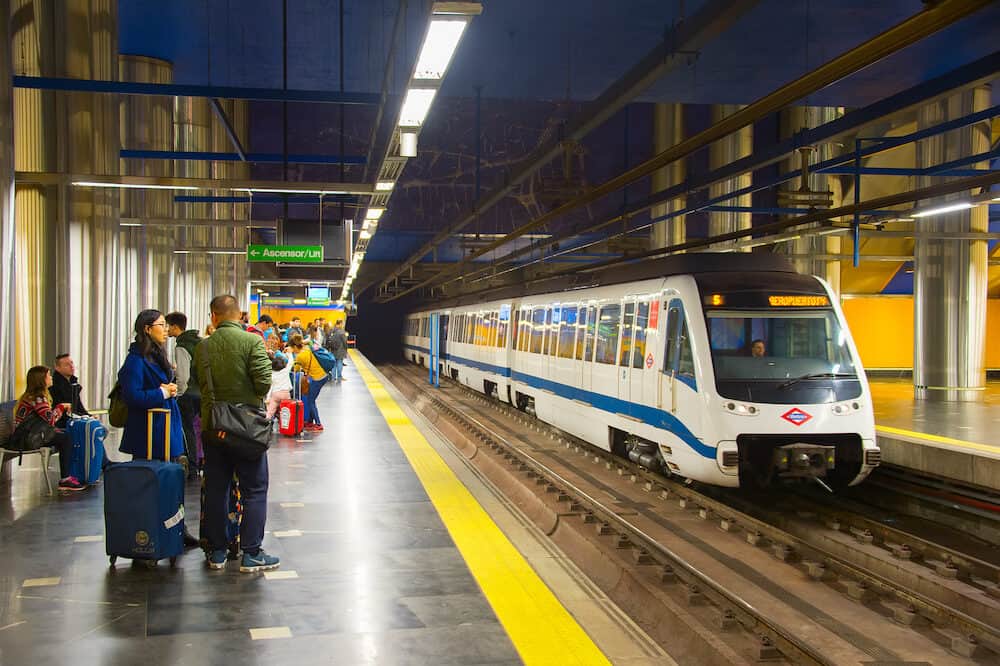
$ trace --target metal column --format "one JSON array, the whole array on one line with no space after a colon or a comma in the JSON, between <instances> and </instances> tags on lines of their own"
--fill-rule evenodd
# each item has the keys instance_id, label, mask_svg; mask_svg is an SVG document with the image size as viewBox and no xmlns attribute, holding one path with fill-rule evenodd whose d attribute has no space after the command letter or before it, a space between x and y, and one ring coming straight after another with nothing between
<instances>
[{"instance_id":1,"label":"metal column","mask_svg":"<svg viewBox=\"0 0 1000 666\"><path fill-rule=\"evenodd\" d=\"M15 201L14 164L13 99L11 60L10 0L0 0L0 47L3 51L0 55L0 402L15 398L15 315L14 311L15 303L15 222L14 205Z\"/></svg>"},{"instance_id":2,"label":"metal column","mask_svg":"<svg viewBox=\"0 0 1000 666\"><path fill-rule=\"evenodd\" d=\"M914 371L914 391L917 398L930 400L977 401L982 399L985 382L985 334L988 279L987 264L987 240L940 240L940 234L988 232L988 207L980 206L973 209L918 219L915 224L914 320L915 324ZM920 141L917 146L917 166L924 167L987 151L990 145L990 126L985 122ZM918 124L922 128L984 109L990 105L990 89L984 86L963 92L925 106L919 111ZM968 197L967 193L929 202L920 202L922 206L942 204ZM925 186L941 180L920 177L917 186ZM939 239L931 239L921 234L937 234Z\"/></svg>"},{"instance_id":3,"label":"metal column","mask_svg":"<svg viewBox=\"0 0 1000 666\"><path fill-rule=\"evenodd\" d=\"M781 140L791 138L800 131L812 129L833 121L845 115L843 107L791 107L781 112ZM810 255L839 255L841 251L841 236L810 236L793 240L785 244L788 253L798 257ZM840 262L797 258L792 260L799 272L818 276L826 280L835 292L840 294ZM839 180L823 174L811 174L809 185L813 191L833 191L833 208L843 204L843 192ZM810 163L821 162L835 157L840 151L835 143L824 143L815 146L810 158ZM801 168L800 156L796 155L784 163L785 170L790 171ZM800 184L797 180L787 183L787 189L798 189Z\"/></svg>"},{"instance_id":4,"label":"metal column","mask_svg":"<svg viewBox=\"0 0 1000 666\"><path fill-rule=\"evenodd\" d=\"M749 155L753 148L753 126L746 126L711 144L710 149L710 169L716 169ZM709 237L738 230L751 228L751 213L743 212L710 212L709 217ZM751 186L752 174L746 173L710 186L709 191L710 199ZM739 105L720 104L712 106L712 116L713 124L719 122L743 108ZM728 200L727 206L750 208L753 198L748 194Z\"/></svg>"},{"instance_id":5,"label":"metal column","mask_svg":"<svg viewBox=\"0 0 1000 666\"><path fill-rule=\"evenodd\" d=\"M658 103L653 105L653 131L654 153L659 153L675 145L684 139L684 105L679 103ZM655 224L651 230L651 247L660 248L682 243L686 241L686 216L679 216ZM669 187L679 185L686 176L685 160L679 160L654 172L651 178L651 194L655 194ZM682 197L651 208L651 218L655 219L680 209L686 205L686 199Z\"/></svg>"}]
</instances>

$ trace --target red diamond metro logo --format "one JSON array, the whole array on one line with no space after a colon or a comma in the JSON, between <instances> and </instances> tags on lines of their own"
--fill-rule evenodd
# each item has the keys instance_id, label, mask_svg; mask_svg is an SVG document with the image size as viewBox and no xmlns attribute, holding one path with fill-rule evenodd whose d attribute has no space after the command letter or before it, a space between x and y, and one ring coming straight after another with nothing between
<instances>
[{"instance_id":1,"label":"red diamond metro logo","mask_svg":"<svg viewBox=\"0 0 1000 666\"><path fill-rule=\"evenodd\" d=\"M800 426L812 419L811 415L796 407L781 415L781 418L797 426Z\"/></svg>"}]
</instances>

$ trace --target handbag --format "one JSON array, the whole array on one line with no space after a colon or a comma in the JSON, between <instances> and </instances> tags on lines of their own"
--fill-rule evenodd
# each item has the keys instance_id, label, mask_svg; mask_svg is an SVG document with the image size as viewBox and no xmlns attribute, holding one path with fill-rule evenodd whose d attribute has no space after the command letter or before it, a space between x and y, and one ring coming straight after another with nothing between
<instances>
[{"instance_id":1,"label":"handbag","mask_svg":"<svg viewBox=\"0 0 1000 666\"><path fill-rule=\"evenodd\" d=\"M37 415L37 413L33 412L17 426L11 435L7 444L4 448L15 451L24 452L35 451L52 442L56 435L56 428Z\"/></svg>"},{"instance_id":2,"label":"handbag","mask_svg":"<svg viewBox=\"0 0 1000 666\"><path fill-rule=\"evenodd\" d=\"M206 385L213 398L211 413L212 423L212 433L217 441L233 456L248 461L257 461L269 449L274 439L273 420L266 417L266 411L259 406L221 401L215 398L215 394L210 365L206 363Z\"/></svg>"},{"instance_id":3,"label":"handbag","mask_svg":"<svg viewBox=\"0 0 1000 666\"><path fill-rule=\"evenodd\" d=\"M301 396L309 394L310 386L309 381L312 359L310 361L306 369L299 378L299 394L301 400Z\"/></svg>"}]
</instances>

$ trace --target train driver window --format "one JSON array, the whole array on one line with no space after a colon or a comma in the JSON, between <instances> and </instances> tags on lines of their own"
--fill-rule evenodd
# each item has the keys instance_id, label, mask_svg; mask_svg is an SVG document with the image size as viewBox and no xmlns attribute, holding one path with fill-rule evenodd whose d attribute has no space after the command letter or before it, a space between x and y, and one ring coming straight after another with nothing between
<instances>
[{"instance_id":1,"label":"train driver window","mask_svg":"<svg viewBox=\"0 0 1000 666\"><path fill-rule=\"evenodd\" d=\"M682 376L694 377L694 368L693 355L686 319L682 324L678 344L679 348L678 369L678 374Z\"/></svg>"},{"instance_id":2,"label":"train driver window","mask_svg":"<svg viewBox=\"0 0 1000 666\"><path fill-rule=\"evenodd\" d=\"M615 365L618 338L621 322L621 307L618 303L602 306L597 324L596 347L595 361L598 363Z\"/></svg>"},{"instance_id":3,"label":"train driver window","mask_svg":"<svg viewBox=\"0 0 1000 666\"><path fill-rule=\"evenodd\" d=\"M635 316L635 302L629 302L625 304L621 339L621 347L618 364L620 366L627 367L630 363L632 348L633 331Z\"/></svg>"},{"instance_id":4,"label":"train driver window","mask_svg":"<svg viewBox=\"0 0 1000 666\"><path fill-rule=\"evenodd\" d=\"M645 368L646 342L650 303L646 302L640 302L637 309L635 325L635 330L633 338L633 346L632 367L640 369Z\"/></svg>"}]
</instances>

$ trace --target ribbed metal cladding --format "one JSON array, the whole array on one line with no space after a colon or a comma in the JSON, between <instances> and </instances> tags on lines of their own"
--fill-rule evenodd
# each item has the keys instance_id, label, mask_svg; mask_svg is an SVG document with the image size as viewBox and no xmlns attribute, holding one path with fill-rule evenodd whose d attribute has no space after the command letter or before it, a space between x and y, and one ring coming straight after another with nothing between
<instances>
[{"instance_id":1,"label":"ribbed metal cladding","mask_svg":"<svg viewBox=\"0 0 1000 666\"><path fill-rule=\"evenodd\" d=\"M214 295L227 293L233 295L242 303L248 302L248 267L244 252L240 254L216 254L211 257ZM246 250L248 232L244 226L227 225L214 228L212 246L220 248L230 248L234 250ZM220 103L243 146L247 146L248 134L248 109L246 101L225 100ZM245 162L213 162L213 176L221 180L249 178L249 165ZM213 217L219 220L247 220L249 216L249 205L244 203L216 203ZM233 146L219 121L215 118L212 135L212 151L234 152ZM227 190L219 190L214 193L220 196L231 196L238 193Z\"/></svg>"},{"instance_id":2,"label":"ribbed metal cladding","mask_svg":"<svg viewBox=\"0 0 1000 666\"><path fill-rule=\"evenodd\" d=\"M717 169L750 154L753 147L753 127L747 126L710 145L709 150L710 169ZM752 223L750 213L736 212L709 212L709 237L738 230L750 228ZM712 199L750 186L752 175L747 173L710 186L709 195ZM721 104L712 106L712 118L714 124L742 109L741 105ZM718 205L729 207L751 207L751 196L747 194L723 202Z\"/></svg>"},{"instance_id":3,"label":"ribbed metal cladding","mask_svg":"<svg viewBox=\"0 0 1000 666\"><path fill-rule=\"evenodd\" d=\"M54 320L54 302L55 284L49 279L56 260L53 235L57 207L55 187L30 185L15 187L15 275L19 276L15 298L15 394L23 391L26 370L53 354L55 346L40 323ZM15 164L17 170L56 171L56 132L50 130L55 127L55 94L48 91L17 89L14 93ZM38 3L31 0L13 0L11 10L23 20L11 25L12 62L14 74L33 75L54 75L57 70L51 48L43 48L41 37L51 34L54 29L51 3Z\"/></svg>"},{"instance_id":4,"label":"ribbed metal cladding","mask_svg":"<svg viewBox=\"0 0 1000 666\"><path fill-rule=\"evenodd\" d=\"M840 293L840 283L841 265L839 261L812 260L804 257L810 255L837 255L841 253L841 236L806 236L784 244L786 252L795 256L793 262L799 272L819 276L828 281L835 293ZM781 138L786 139L803 130L814 128L837 119L845 114L843 107L791 107L781 112ZM843 204L843 192L838 179L821 174L811 174L809 186L816 191L833 191L833 208ZM815 147L810 158L811 163L824 161L835 156L841 152L836 144L827 143ZM801 168L800 156L795 155L783 163L783 169L789 171ZM784 190L799 190L800 179L785 184ZM819 225L811 225L801 230L806 230Z\"/></svg>"},{"instance_id":5,"label":"ribbed metal cladding","mask_svg":"<svg viewBox=\"0 0 1000 666\"><path fill-rule=\"evenodd\" d=\"M915 396L924 400L982 401L985 382L985 339L988 278L987 261L988 248L986 240L945 240L925 236L988 231L988 207L980 206L973 209L922 218L916 221L914 292L915 324L914 375ZM917 167L925 167L987 151L990 146L990 128L987 121L920 141L917 147ZM990 89L985 86L957 94L924 107L918 113L918 127L923 128L988 108L990 104ZM921 203L921 207L943 205L967 197L967 193ZM923 187L942 180L920 177L916 186ZM974 168L986 168L985 162Z\"/></svg>"},{"instance_id":6,"label":"ribbed metal cladding","mask_svg":"<svg viewBox=\"0 0 1000 666\"><path fill-rule=\"evenodd\" d=\"M53 320L61 325L42 327L57 329L58 350L73 353L90 405L102 405L113 385L115 372L123 360L128 336L118 323L117 313L122 285L117 275L118 233L120 206L119 192L109 188L69 188L65 199L70 205L60 216L68 232L68 262L56 264L56 272L68 265L67 280L57 285L59 316ZM57 0L56 26L65 28L65 35L55 33L53 47L64 49L65 77L118 81L117 0ZM119 174L118 138L119 134L119 108L116 96L93 94L67 94L57 110L65 113L66 141L61 151L65 156L64 171L71 173L112 175Z\"/></svg>"},{"instance_id":7,"label":"ribbed metal cladding","mask_svg":"<svg viewBox=\"0 0 1000 666\"><path fill-rule=\"evenodd\" d=\"M173 302L174 257L177 241L174 228L159 226L121 227L121 267L128 273L124 283L133 286L123 300L128 305L122 309L122 322L130 328L138 312L150 307L166 311ZM170 151L173 147L173 101L166 97L129 95L120 97L121 131L121 147L129 149ZM147 189L122 189L120 193L123 217L139 219L172 217L174 208L172 191ZM168 61L137 55L122 55L119 59L120 76L122 81L169 84L173 82L173 67ZM122 174L167 177L174 174L171 160L120 160Z\"/></svg>"},{"instance_id":8,"label":"ribbed metal cladding","mask_svg":"<svg viewBox=\"0 0 1000 666\"><path fill-rule=\"evenodd\" d=\"M14 260L15 232L14 206L15 202L14 163L13 97L11 59L10 4L9 0L0 0L0 57L0 401L6 401L15 397L15 297L16 289Z\"/></svg>"},{"instance_id":9,"label":"ribbed metal cladding","mask_svg":"<svg viewBox=\"0 0 1000 666\"><path fill-rule=\"evenodd\" d=\"M685 138L684 117L684 105L679 103L656 103L653 108L653 130L654 152L659 153L677 144ZM682 215L655 224L651 230L651 242L654 249L686 242L686 217ZM679 160L653 173L651 179L651 193L655 194L669 187L680 184L686 176L685 160ZM651 209L651 217L654 219L685 207L686 198L682 197L664 204L655 206Z\"/></svg>"}]
</instances>

